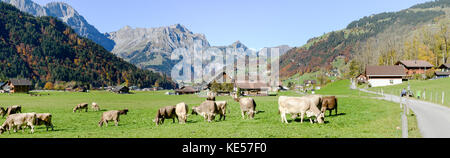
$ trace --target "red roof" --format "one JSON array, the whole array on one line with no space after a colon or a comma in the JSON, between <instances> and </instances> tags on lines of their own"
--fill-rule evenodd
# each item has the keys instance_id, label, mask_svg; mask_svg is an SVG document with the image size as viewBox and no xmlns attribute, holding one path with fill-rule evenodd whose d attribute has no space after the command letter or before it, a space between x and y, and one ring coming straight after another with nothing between
<instances>
[{"instance_id":1,"label":"red roof","mask_svg":"<svg viewBox=\"0 0 450 158\"><path fill-rule=\"evenodd\" d=\"M405 70L400 66L367 66L366 68L366 72L367 76L406 76Z\"/></svg>"}]
</instances>

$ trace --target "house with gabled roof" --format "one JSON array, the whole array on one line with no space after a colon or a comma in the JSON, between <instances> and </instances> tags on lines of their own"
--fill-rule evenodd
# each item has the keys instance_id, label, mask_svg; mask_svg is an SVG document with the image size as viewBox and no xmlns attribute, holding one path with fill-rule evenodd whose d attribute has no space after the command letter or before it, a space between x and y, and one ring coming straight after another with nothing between
<instances>
[{"instance_id":1,"label":"house with gabled roof","mask_svg":"<svg viewBox=\"0 0 450 158\"><path fill-rule=\"evenodd\" d=\"M398 65L403 67L405 72L407 76L412 76L416 74L425 74L427 70L429 70L433 68L435 66L424 60L400 60L402 61L398 61L395 65Z\"/></svg>"},{"instance_id":2,"label":"house with gabled roof","mask_svg":"<svg viewBox=\"0 0 450 158\"><path fill-rule=\"evenodd\" d=\"M10 88L10 92L13 93L28 93L31 88L32 84L32 82L30 80L26 79L10 79L8 83L8 85Z\"/></svg>"},{"instance_id":3,"label":"house with gabled roof","mask_svg":"<svg viewBox=\"0 0 450 158\"><path fill-rule=\"evenodd\" d=\"M403 67L401 66L367 66L365 72L368 82L371 87L376 87L392 85L401 84L406 76L406 74Z\"/></svg>"}]
</instances>

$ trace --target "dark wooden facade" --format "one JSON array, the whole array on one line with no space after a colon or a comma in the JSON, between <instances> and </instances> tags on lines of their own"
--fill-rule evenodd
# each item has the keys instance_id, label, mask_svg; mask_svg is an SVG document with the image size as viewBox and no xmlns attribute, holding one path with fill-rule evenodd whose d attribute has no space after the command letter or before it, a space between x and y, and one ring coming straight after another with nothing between
<instances>
[{"instance_id":1,"label":"dark wooden facade","mask_svg":"<svg viewBox=\"0 0 450 158\"><path fill-rule=\"evenodd\" d=\"M11 79L8 84L10 87L10 92L13 93L28 93L30 91L32 83L29 80L25 79Z\"/></svg>"}]
</instances>

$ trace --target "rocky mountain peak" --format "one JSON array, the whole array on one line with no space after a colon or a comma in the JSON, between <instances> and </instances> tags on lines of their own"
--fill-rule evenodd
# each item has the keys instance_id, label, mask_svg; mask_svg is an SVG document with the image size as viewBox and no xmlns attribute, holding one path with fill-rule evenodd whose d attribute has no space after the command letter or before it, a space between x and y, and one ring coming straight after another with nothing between
<instances>
[{"instance_id":1,"label":"rocky mountain peak","mask_svg":"<svg viewBox=\"0 0 450 158\"><path fill-rule=\"evenodd\" d=\"M115 45L113 41L107 38L105 34L100 33L96 28L88 23L86 19L77 12L73 7L66 3L60 2L51 2L44 6L40 6L39 4L35 3L31 0L0 0L13 5L21 11L26 12L35 16L50 16L58 18L73 28L78 35L88 38L101 45L106 49L110 51Z\"/></svg>"}]
</instances>

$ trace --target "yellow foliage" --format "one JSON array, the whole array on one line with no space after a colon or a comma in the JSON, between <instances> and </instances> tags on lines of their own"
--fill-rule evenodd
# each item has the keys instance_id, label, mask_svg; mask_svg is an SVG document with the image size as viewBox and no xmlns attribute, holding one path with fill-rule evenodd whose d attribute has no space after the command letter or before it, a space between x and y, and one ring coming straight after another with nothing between
<instances>
[{"instance_id":1,"label":"yellow foliage","mask_svg":"<svg viewBox=\"0 0 450 158\"><path fill-rule=\"evenodd\" d=\"M436 58L435 54L427 47L429 46L427 46L422 43L420 44L419 45L417 49L418 53L418 59L420 60L424 60L429 62L430 63L434 63L434 62Z\"/></svg>"},{"instance_id":2,"label":"yellow foliage","mask_svg":"<svg viewBox=\"0 0 450 158\"><path fill-rule=\"evenodd\" d=\"M47 82L44 87L44 89L48 90L52 90L54 87L52 82Z\"/></svg>"}]
</instances>

